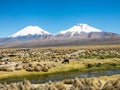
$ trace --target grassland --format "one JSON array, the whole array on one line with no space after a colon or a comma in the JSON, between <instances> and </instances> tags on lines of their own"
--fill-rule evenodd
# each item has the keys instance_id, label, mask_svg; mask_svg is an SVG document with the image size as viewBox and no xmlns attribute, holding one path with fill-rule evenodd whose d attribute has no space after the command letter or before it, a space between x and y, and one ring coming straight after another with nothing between
<instances>
[{"instance_id":1,"label":"grassland","mask_svg":"<svg viewBox=\"0 0 120 90\"><path fill-rule=\"evenodd\" d=\"M7 84L7 83L0 84L0 89L3 90L7 90L5 89L10 90L119 90L120 88L120 75L114 75L110 76L102 76L95 78L97 77L87 78L81 78L67 79L62 81L56 82L54 82L50 81L45 83L39 84L31 84L28 80L24 80L20 82Z\"/></svg>"},{"instance_id":2,"label":"grassland","mask_svg":"<svg viewBox=\"0 0 120 90\"><path fill-rule=\"evenodd\" d=\"M86 60L74 61L70 61L70 63L68 64L61 64L61 62L40 62L40 64L49 63L47 64L53 63L57 66L53 68L51 68L48 72L44 72L40 71L39 72L33 71L29 72L25 70L14 71L10 72L0 71L0 80L7 79L23 78L26 78L38 76L42 76L52 74L57 74L55 73L62 74L65 72L78 71L82 72L87 71L102 70L115 69L120 68L120 62L118 62L118 59L108 59L106 60ZM101 63L99 62L103 62L103 65L99 66L100 67L96 66L96 63ZM89 64L93 66L90 67L88 66ZM37 62L33 62L34 64Z\"/></svg>"},{"instance_id":3,"label":"grassland","mask_svg":"<svg viewBox=\"0 0 120 90\"><path fill-rule=\"evenodd\" d=\"M0 80L13 78L24 78L37 76L41 76L58 73L58 74L61 73L73 71L78 71L82 72L86 71L103 70L113 69L120 68L120 46L118 45L112 45L110 46L93 46L87 47L89 46L75 47L60 47L50 48L52 47L46 48L36 48L26 51L28 50L18 49L19 48L13 49L1 49L0 54L1 54L0 58L2 61L2 58L7 57L11 58L10 59L10 60L6 62L17 62L17 63L25 61L30 61L27 63L31 63L33 66L37 64L42 64L40 65L47 64L54 64L56 67L50 69L46 72L40 71L39 72L35 71L26 71L25 69L19 70L13 70L12 72L0 71ZM62 64L63 58L67 58L71 61L70 62L69 64ZM7 61L3 61L1 62L5 62Z\"/></svg>"}]
</instances>

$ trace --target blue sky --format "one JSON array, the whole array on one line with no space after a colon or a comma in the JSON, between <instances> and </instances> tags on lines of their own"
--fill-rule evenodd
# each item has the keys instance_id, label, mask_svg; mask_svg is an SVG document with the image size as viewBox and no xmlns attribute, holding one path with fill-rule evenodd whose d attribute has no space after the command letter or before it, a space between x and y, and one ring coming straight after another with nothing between
<instances>
[{"instance_id":1,"label":"blue sky","mask_svg":"<svg viewBox=\"0 0 120 90\"><path fill-rule=\"evenodd\" d=\"M85 23L91 26L95 27L104 31L118 33L120 34L120 0L0 0L0 37L5 37L10 35L22 29L27 26L31 25L35 25L39 26L45 30L54 34L55 33L59 31L67 29L79 23Z\"/></svg>"}]
</instances>

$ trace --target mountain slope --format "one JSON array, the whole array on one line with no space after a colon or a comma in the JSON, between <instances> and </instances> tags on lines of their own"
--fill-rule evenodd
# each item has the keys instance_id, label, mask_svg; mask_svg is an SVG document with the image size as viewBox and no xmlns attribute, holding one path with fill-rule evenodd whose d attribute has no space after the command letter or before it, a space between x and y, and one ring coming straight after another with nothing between
<instances>
[{"instance_id":1,"label":"mountain slope","mask_svg":"<svg viewBox=\"0 0 120 90\"><path fill-rule=\"evenodd\" d=\"M8 43L20 41L34 40L40 39L51 38L49 37L54 36L48 32L37 26L28 26L23 29L19 31L14 34L10 35L9 37L1 38L0 39L0 44L4 43Z\"/></svg>"},{"instance_id":2,"label":"mountain slope","mask_svg":"<svg viewBox=\"0 0 120 90\"><path fill-rule=\"evenodd\" d=\"M82 45L97 44L99 45L100 43L103 44L109 43L114 44L120 44L120 34L111 33L109 32L105 32L90 26L86 24L78 24L67 30L61 31L59 32L55 35L53 35L37 26L29 26L21 30L14 34L9 37L5 38L0 38L0 48L5 47L35 47L54 46L75 45Z\"/></svg>"},{"instance_id":3,"label":"mountain slope","mask_svg":"<svg viewBox=\"0 0 120 90\"><path fill-rule=\"evenodd\" d=\"M119 38L115 38L101 39L80 39L76 37L70 37L66 38L62 38L48 39L31 40L27 41L21 41L10 43L4 44L0 44L0 48L11 48L9 47L18 48L28 48L43 47L50 47L65 46L82 46L89 45L87 46L94 45L120 45L120 36Z\"/></svg>"},{"instance_id":4,"label":"mountain slope","mask_svg":"<svg viewBox=\"0 0 120 90\"><path fill-rule=\"evenodd\" d=\"M52 35L50 33L37 26L29 26L25 28L10 36L11 37L13 38L26 36L39 35L43 36L48 35Z\"/></svg>"},{"instance_id":5,"label":"mountain slope","mask_svg":"<svg viewBox=\"0 0 120 90\"><path fill-rule=\"evenodd\" d=\"M66 37L71 36L79 36L81 34L85 34L83 33L87 34L91 32L103 32L101 30L97 29L86 24L78 24L66 30L58 32L56 35L57 37L64 36L68 36Z\"/></svg>"}]
</instances>

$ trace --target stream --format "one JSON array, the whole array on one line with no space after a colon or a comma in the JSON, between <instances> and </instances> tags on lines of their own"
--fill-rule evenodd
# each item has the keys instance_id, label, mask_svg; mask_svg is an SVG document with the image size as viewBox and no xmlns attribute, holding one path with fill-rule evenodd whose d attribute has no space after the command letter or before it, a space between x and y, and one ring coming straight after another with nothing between
<instances>
[{"instance_id":1,"label":"stream","mask_svg":"<svg viewBox=\"0 0 120 90\"><path fill-rule=\"evenodd\" d=\"M55 74L42 76L38 76L34 77L36 76L27 78L24 78L28 80L33 84L37 84L44 83L49 81L53 81L53 82L57 81L61 81L65 79L72 79L76 77L80 78L89 77L93 77L104 76L108 76L118 74L120 74L120 69L116 69L114 70L106 70L100 71L102 70L98 71L89 71L85 72L75 71L66 72L58 74L59 73ZM2 84L4 81L8 83L14 82L18 82L24 80L22 79L6 79L8 80L4 80L0 81Z\"/></svg>"}]
</instances>

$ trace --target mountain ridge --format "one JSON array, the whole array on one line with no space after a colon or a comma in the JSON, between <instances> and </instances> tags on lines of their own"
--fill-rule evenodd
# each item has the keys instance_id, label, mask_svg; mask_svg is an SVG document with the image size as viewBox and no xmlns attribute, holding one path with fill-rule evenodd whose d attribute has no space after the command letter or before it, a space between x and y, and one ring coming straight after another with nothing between
<instances>
[{"instance_id":1,"label":"mountain ridge","mask_svg":"<svg viewBox=\"0 0 120 90\"><path fill-rule=\"evenodd\" d=\"M56 36L61 36L66 34L67 36L69 33L69 36L74 36L76 34L84 33L97 32L103 32L101 30L97 29L86 24L79 24L75 25L72 27L66 30L61 31L56 34Z\"/></svg>"},{"instance_id":2,"label":"mountain ridge","mask_svg":"<svg viewBox=\"0 0 120 90\"><path fill-rule=\"evenodd\" d=\"M21 30L11 36L11 37L4 38L0 38L0 47L25 47L30 46L28 47L43 46L51 46L68 45L74 45L72 44L76 45L94 43L99 43L99 41L102 43L108 42L107 40L109 40L109 44L110 43L114 43L112 42L116 43L120 42L119 39L120 41L120 34L113 33L107 32L105 32L101 30L97 29L86 24L78 24L66 30L58 32L58 33L54 35L44 30L37 26L31 26L32 30L31 32L30 32L29 31L28 27L27 27L23 29L22 35L20 34ZM39 31L32 32L33 31L34 31L35 27L37 27L37 30ZM24 31L28 31L26 32L28 33L23 33ZM27 28L27 30L25 29ZM60 33L61 32L63 33ZM111 41L112 40L114 41Z\"/></svg>"},{"instance_id":3,"label":"mountain ridge","mask_svg":"<svg viewBox=\"0 0 120 90\"><path fill-rule=\"evenodd\" d=\"M59 31L59 32L55 34L50 34L52 33L48 32L47 31L42 29L41 27L37 26L28 26L17 32L9 36L9 37L13 38L20 37L24 36L22 37L29 35L42 35L47 34L45 35L59 36L57 35L61 34L65 35L67 33L71 33L70 37L71 36L74 36L74 34L79 33L77 34L83 33L98 32L103 32L101 30L97 29L86 24L79 24L75 25L70 28L66 30Z\"/></svg>"}]
</instances>

